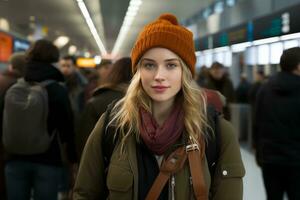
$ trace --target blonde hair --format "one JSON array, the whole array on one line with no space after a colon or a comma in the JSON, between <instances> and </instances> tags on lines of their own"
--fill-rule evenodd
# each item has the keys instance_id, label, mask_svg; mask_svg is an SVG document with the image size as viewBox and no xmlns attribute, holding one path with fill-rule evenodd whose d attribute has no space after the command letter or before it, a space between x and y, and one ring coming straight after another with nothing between
<instances>
[{"instance_id":1,"label":"blonde hair","mask_svg":"<svg viewBox=\"0 0 300 200\"><path fill-rule=\"evenodd\" d=\"M114 124L121 135L121 151L123 151L126 140L131 134L135 134L137 140L139 140L139 132L140 120L139 107L141 106L151 113L152 111L152 104L151 99L146 93L142 87L141 82L140 71L139 67L140 63L138 63L137 70L133 77L131 82L125 95L115 106L112 111L113 117L109 124ZM181 98L183 106L184 114L184 124L187 135L192 141L194 143L198 143L199 145L198 139L204 136L207 124L206 115L206 100L205 96L200 88L194 80L192 76L191 72L185 63L180 59L180 62L183 70L182 77L182 88L177 95L182 95L177 97Z\"/></svg>"}]
</instances>

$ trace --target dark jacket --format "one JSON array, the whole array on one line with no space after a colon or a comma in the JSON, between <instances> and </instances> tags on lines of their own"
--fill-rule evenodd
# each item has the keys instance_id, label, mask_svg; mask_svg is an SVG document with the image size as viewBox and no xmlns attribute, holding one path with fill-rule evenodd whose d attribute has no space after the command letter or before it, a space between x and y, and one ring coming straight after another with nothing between
<instances>
[{"instance_id":1,"label":"dark jacket","mask_svg":"<svg viewBox=\"0 0 300 200\"><path fill-rule=\"evenodd\" d=\"M74 139L73 118L69 100L67 92L64 86L62 86L59 82L65 81L63 75L53 66L49 64L43 63L28 63L25 75L25 80L31 82L40 82L46 80L56 80L57 82L52 83L46 86L48 94L49 111L48 116L48 130L49 134L52 134L54 130L57 130L62 143L65 143L67 147L67 153L69 161L74 162L77 160L75 150ZM45 164L54 165L60 166L62 163L60 147L58 141L57 134L51 144L48 150L44 153L36 155L30 155L26 156L22 155L16 155L8 154L7 160L21 160L28 161Z\"/></svg>"},{"instance_id":2,"label":"dark jacket","mask_svg":"<svg viewBox=\"0 0 300 200\"><path fill-rule=\"evenodd\" d=\"M2 141L2 130L3 116L4 102L5 94L9 87L16 83L18 77L19 79L20 75L20 74L13 72L6 71L2 74L0 74L0 199L5 199L5 190L4 185L5 187L4 168L4 151Z\"/></svg>"},{"instance_id":3,"label":"dark jacket","mask_svg":"<svg viewBox=\"0 0 300 200\"><path fill-rule=\"evenodd\" d=\"M225 105L223 110L225 119L230 120L231 116L230 110L229 107L229 103L233 103L235 100L235 93L233 85L230 79L225 76L220 80L216 80L210 75L209 75L205 85L204 87L208 89L216 90L220 92L226 99L226 105Z\"/></svg>"},{"instance_id":4,"label":"dark jacket","mask_svg":"<svg viewBox=\"0 0 300 200\"><path fill-rule=\"evenodd\" d=\"M87 140L87 139L97 122L101 116L106 110L107 106L115 100L118 100L122 98L126 92L127 86L126 84L121 84L116 86L110 87L112 86L106 86L98 88L94 91L92 98L87 103L83 113L82 116L79 129L78 134L76 137L76 143L78 155L81 155L85 144Z\"/></svg>"},{"instance_id":5,"label":"dark jacket","mask_svg":"<svg viewBox=\"0 0 300 200\"><path fill-rule=\"evenodd\" d=\"M130 134L125 146L125 155L119 156L121 146L119 142L111 157L107 177L105 175L103 151L101 147L102 137L101 137L104 120L104 117L101 117L92 132L88 140L84 150L74 190L74 200L80 200L87 199L91 200L102 199L105 194L105 188L108 187L109 191L109 199L114 200L136 200L141 199L141 185L145 185L149 183L146 176L154 173L158 174L158 164L153 165L142 158L149 157L141 144L137 142L135 134ZM216 200L222 200L226 199L235 200L242 200L243 190L242 178L245 172L241 158L237 137L231 125L223 119L220 119L221 136L220 153L214 177L210 177L209 169L207 164L206 157L201 162L205 181L207 189L211 189L213 195L211 199ZM175 199L194 199L193 196L189 178L190 176L189 167L186 162L184 166L179 172L175 174ZM141 173L140 168L144 166L145 171ZM152 163L156 161L152 153ZM147 162L140 162L142 160Z\"/></svg>"},{"instance_id":6,"label":"dark jacket","mask_svg":"<svg viewBox=\"0 0 300 200\"><path fill-rule=\"evenodd\" d=\"M286 165L300 166L300 76L285 72L281 72L270 78L270 79L267 83L263 85L259 91L257 96L256 111L255 138L259 154L259 161L263 163Z\"/></svg>"}]
</instances>

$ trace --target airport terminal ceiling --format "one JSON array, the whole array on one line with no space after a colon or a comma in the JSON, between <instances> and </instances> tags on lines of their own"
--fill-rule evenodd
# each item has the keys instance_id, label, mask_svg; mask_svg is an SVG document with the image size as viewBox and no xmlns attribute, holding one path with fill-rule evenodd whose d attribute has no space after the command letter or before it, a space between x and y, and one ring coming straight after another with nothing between
<instances>
[{"instance_id":1,"label":"airport terminal ceiling","mask_svg":"<svg viewBox=\"0 0 300 200\"><path fill-rule=\"evenodd\" d=\"M0 0L0 18L8 19L10 28L9 32L16 33L26 38L30 35L32 37L38 37L43 34L53 41L59 36L66 36L71 39L63 49L67 49L70 45L74 45L83 50L87 50L93 53L99 53L99 49L77 4L77 0ZM155 18L162 12L171 12L178 16L179 22L191 16L196 12L210 4L213 0L148 0L142 0L142 3L134 19L124 42L120 47L119 54L124 55L129 55L132 46L136 37L142 26ZM84 1L101 39L103 40L107 53L111 52L115 43L125 16L130 0L84 0Z\"/></svg>"}]
</instances>

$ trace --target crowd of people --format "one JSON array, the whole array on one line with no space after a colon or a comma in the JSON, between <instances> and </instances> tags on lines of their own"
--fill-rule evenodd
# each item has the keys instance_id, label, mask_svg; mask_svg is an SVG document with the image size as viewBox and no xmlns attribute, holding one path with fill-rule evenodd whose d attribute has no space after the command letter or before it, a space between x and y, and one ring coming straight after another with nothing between
<instances>
[{"instance_id":1,"label":"crowd of people","mask_svg":"<svg viewBox=\"0 0 300 200\"><path fill-rule=\"evenodd\" d=\"M238 139L230 122L231 114L229 105L236 102L252 104L253 122L253 147L256 152L257 162L261 166L268 199L282 199L283 193L287 192L289 199L300 199L298 188L300 179L299 169L300 163L299 124L300 52L300 48L292 48L284 51L280 61L281 71L266 80L263 71L257 71L253 85L248 82L245 75L241 74L240 85L235 89L223 63L215 62L208 68L202 66L198 76L195 67L196 59L192 32L179 24L175 16L170 14L163 14L154 21L146 25L137 38L130 57L124 57L117 60L103 60L94 69L84 70L77 68L75 56L61 56L57 47L50 41L44 39L36 41L26 52L15 53L11 56L6 71L0 74L0 198L9 200L100 199L218 199L242 200L243 195L243 185L242 181L245 171L241 157ZM30 120L37 120L39 112L45 118L40 119L42 130L47 132L46 137L34 137L36 128ZM26 126L31 130L22 142L21 137L12 138L12 133L19 135L26 132ZM46 105L46 109L30 113L35 107ZM48 146L42 151L38 148L39 142ZM22 145L31 139L35 145ZM10 113L19 108L19 112Z\"/></svg>"}]
</instances>

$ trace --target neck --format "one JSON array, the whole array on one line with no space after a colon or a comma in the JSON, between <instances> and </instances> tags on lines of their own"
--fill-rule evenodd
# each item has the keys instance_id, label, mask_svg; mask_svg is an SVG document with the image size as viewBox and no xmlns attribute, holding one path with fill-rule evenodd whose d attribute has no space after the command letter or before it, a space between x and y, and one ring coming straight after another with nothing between
<instances>
[{"instance_id":1,"label":"neck","mask_svg":"<svg viewBox=\"0 0 300 200\"><path fill-rule=\"evenodd\" d=\"M157 123L161 126L168 117L170 113L172 110L174 104L174 100L172 98L172 100L165 102L153 102L153 115Z\"/></svg>"}]
</instances>

